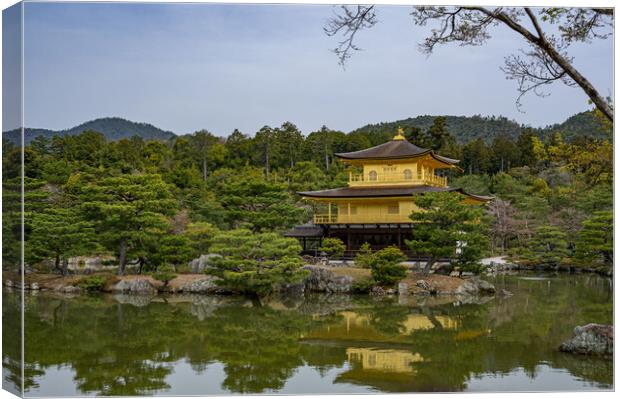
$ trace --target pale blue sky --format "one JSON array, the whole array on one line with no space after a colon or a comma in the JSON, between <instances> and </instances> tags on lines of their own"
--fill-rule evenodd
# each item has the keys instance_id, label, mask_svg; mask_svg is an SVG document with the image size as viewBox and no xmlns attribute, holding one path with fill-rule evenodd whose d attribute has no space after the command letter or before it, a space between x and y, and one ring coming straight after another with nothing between
<instances>
[{"instance_id":1,"label":"pale blue sky","mask_svg":"<svg viewBox=\"0 0 620 399\"><path fill-rule=\"evenodd\" d=\"M379 8L379 25L359 36L358 43L365 50L354 55L344 71L330 49L336 45L336 39L327 37L321 29L332 12L332 6L270 5L27 3L25 9L25 126L58 129L68 128L87 120L108 116L117 116L154 125L181 134L205 128L219 135L228 135L235 127L251 135L265 124L278 125L289 119L307 133L324 125L347 132L364 124L401 119L422 114L503 115L522 123L539 126L563 121L567 117L588 107L586 96L579 90L555 85L549 98L526 97L521 113L515 108L516 82L507 80L499 69L504 57L516 49L525 47L523 40L503 28L498 28L488 45L480 47L442 46L429 59L416 48L429 28L414 27L409 16L410 7L396 6ZM575 63L605 96L612 94L613 40L574 47Z\"/></svg>"}]
</instances>

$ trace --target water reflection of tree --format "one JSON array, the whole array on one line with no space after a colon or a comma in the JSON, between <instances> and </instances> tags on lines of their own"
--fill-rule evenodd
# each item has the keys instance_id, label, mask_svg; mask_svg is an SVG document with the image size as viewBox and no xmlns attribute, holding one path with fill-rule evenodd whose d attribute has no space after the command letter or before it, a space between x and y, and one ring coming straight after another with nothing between
<instances>
[{"instance_id":1,"label":"water reflection of tree","mask_svg":"<svg viewBox=\"0 0 620 399\"><path fill-rule=\"evenodd\" d=\"M570 370L573 375L605 385L612 384L612 363L604 360L579 358L557 352L557 345L569 335L574 325L592 321L611 322L611 305L600 282L581 280L577 282L559 279L552 282L520 281L521 288L517 291L514 280L505 285L516 294L508 299L496 299L484 305L467 304L459 306L447 305L432 307L402 306L393 301L354 300L355 309L345 313L359 316L364 322L352 329L347 342L346 320L339 312L328 314L329 306L341 309L341 300L324 301L316 306L306 303L290 310L285 302L256 307L241 298L211 298L192 303L145 303L140 307L121 303L105 297L56 298L45 294L27 299L25 344L26 348L25 387L32 389L45 368L54 365L68 365L74 369L76 386L83 392L105 395L141 395L162 392L169 388L165 381L172 371L172 362L185 359L196 372L203 372L209 363L222 362L226 376L222 387L234 393L255 393L281 389L297 368L304 365L315 367L323 376L332 367L342 367L347 361L347 348L390 348L411 353L410 374L364 369L360 363L350 362L351 369L341 374L336 381L358 384L389 392L454 391L465 389L468 380L488 373L505 374L522 367L528 375L535 376L542 364ZM10 381L20 385L19 344L3 333L5 351L3 359ZM5 294L3 322L14 322L20 317L15 294ZM431 320L422 328L412 328L411 323L425 317ZM318 308L323 316L314 313Z\"/></svg>"}]
</instances>

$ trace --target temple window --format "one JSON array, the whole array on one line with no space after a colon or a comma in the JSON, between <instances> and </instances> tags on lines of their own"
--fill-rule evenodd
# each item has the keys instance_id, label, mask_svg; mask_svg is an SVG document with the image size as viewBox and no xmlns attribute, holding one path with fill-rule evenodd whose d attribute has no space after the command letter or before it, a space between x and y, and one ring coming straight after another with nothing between
<instances>
[{"instance_id":1,"label":"temple window","mask_svg":"<svg viewBox=\"0 0 620 399\"><path fill-rule=\"evenodd\" d=\"M404 173L404 179L407 180L411 180L412 178L412 171L409 169L405 169L403 173Z\"/></svg>"},{"instance_id":2,"label":"temple window","mask_svg":"<svg viewBox=\"0 0 620 399\"><path fill-rule=\"evenodd\" d=\"M375 171L370 171L369 174L369 180L372 181L376 181L377 179L377 172Z\"/></svg>"},{"instance_id":3,"label":"temple window","mask_svg":"<svg viewBox=\"0 0 620 399\"><path fill-rule=\"evenodd\" d=\"M399 214L399 205L397 204L395 205L389 205L388 208L388 214Z\"/></svg>"}]
</instances>

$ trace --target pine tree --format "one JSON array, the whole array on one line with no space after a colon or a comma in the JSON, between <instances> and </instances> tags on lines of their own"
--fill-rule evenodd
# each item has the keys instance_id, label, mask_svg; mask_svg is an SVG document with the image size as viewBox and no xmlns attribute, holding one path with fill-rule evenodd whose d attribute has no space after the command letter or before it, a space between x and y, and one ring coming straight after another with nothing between
<instances>
[{"instance_id":1,"label":"pine tree","mask_svg":"<svg viewBox=\"0 0 620 399\"><path fill-rule=\"evenodd\" d=\"M557 266L569 253L566 233L554 226L542 226L537 228L531 240L529 241L526 253L526 257L533 261L544 265L553 266Z\"/></svg>"},{"instance_id":2,"label":"pine tree","mask_svg":"<svg viewBox=\"0 0 620 399\"><path fill-rule=\"evenodd\" d=\"M54 259L54 269L64 275L68 275L68 261L70 257L90 254L97 249L97 237L93 224L82 217L74 206L73 208L53 208L34 214L32 220L32 231L27 245L28 249L29 260L33 261L45 259Z\"/></svg>"},{"instance_id":3,"label":"pine tree","mask_svg":"<svg viewBox=\"0 0 620 399\"><path fill-rule=\"evenodd\" d=\"M392 285L406 277L406 268L401 263L405 261L406 257L399 248L392 246L378 251L371 256L369 263L371 270L371 275L376 282L382 285Z\"/></svg>"},{"instance_id":4,"label":"pine tree","mask_svg":"<svg viewBox=\"0 0 620 399\"><path fill-rule=\"evenodd\" d=\"M461 194L448 192L439 192L415 196L415 202L420 210L412 213L411 218L415 223L412 232L413 240L405 240L412 252L426 259L424 274L428 273L433 265L441 258L450 258L462 266L473 269L477 262L481 259L483 250L488 244L486 233L486 224L483 217L483 208L479 206L466 204L462 201L466 198Z\"/></svg>"},{"instance_id":5,"label":"pine tree","mask_svg":"<svg viewBox=\"0 0 620 399\"><path fill-rule=\"evenodd\" d=\"M169 186L157 174L141 174L129 175L125 174L117 177L107 177L100 180L76 177L67 184L68 191L78 197L85 212L94 223L101 240L108 249L117 252L119 265L118 274L123 275L129 257L138 254L150 245L151 241L167 230L169 224L167 218L175 213L177 203L171 195Z\"/></svg>"},{"instance_id":6,"label":"pine tree","mask_svg":"<svg viewBox=\"0 0 620 399\"><path fill-rule=\"evenodd\" d=\"M591 217L582 222L582 227L576 245L576 255L578 259L589 260L594 260L602 258L605 264L609 266L613 266L613 215L612 211L599 211L594 213Z\"/></svg>"},{"instance_id":7,"label":"pine tree","mask_svg":"<svg viewBox=\"0 0 620 399\"><path fill-rule=\"evenodd\" d=\"M275 233L255 233L245 229L240 229L221 232L215 236L211 248L211 252L219 254L222 258L214 258L207 273L221 278L221 284L236 291L247 294L267 295L273 291L277 286L300 282L307 274L301 267L303 263L299 254L301 249L296 239L287 238Z\"/></svg>"}]
</instances>

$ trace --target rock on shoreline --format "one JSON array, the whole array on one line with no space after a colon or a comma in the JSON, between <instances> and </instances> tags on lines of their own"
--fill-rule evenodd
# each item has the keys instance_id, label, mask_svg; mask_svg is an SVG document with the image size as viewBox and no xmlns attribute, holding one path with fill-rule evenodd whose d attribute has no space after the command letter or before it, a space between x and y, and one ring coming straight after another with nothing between
<instances>
[{"instance_id":1,"label":"rock on shoreline","mask_svg":"<svg viewBox=\"0 0 620 399\"><path fill-rule=\"evenodd\" d=\"M612 325L607 325L592 323L582 326L578 326L574 329L572 338L559 346L559 351L586 355L613 356L613 345L614 341L613 334L614 329Z\"/></svg>"}]
</instances>

